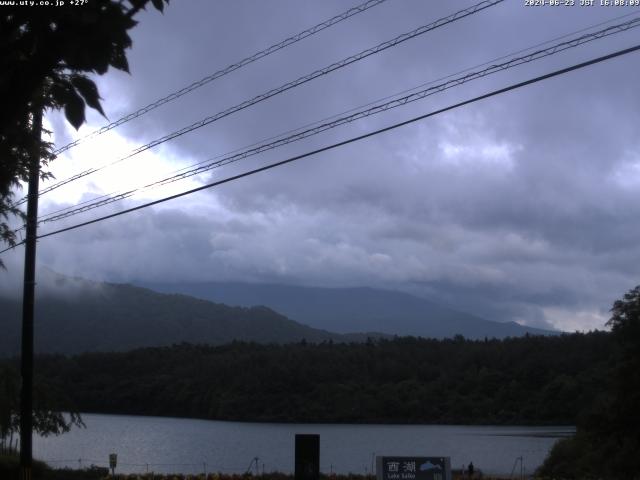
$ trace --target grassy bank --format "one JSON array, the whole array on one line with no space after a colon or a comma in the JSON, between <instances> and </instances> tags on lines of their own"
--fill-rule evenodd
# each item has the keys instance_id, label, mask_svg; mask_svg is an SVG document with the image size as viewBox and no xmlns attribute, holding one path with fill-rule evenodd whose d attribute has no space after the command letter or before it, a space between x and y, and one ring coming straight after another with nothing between
<instances>
[{"instance_id":1,"label":"grassy bank","mask_svg":"<svg viewBox=\"0 0 640 480\"><path fill-rule=\"evenodd\" d=\"M129 475L115 476L120 480L245 480L249 479L256 480L293 480L294 476L289 474L277 473L270 473L258 476L250 475L207 474L206 478L204 474L196 475L154 475L150 474L136 475L137 474ZM343 475L330 475L320 474L320 480L375 480L376 476L355 474ZM486 476L480 475L474 475L473 479L492 480L504 480L509 477L500 477ZM468 480L469 477L458 472L452 472L452 480Z\"/></svg>"},{"instance_id":2,"label":"grassy bank","mask_svg":"<svg viewBox=\"0 0 640 480\"><path fill-rule=\"evenodd\" d=\"M115 474L115 480L293 480L294 476L290 474L278 473L269 473L257 476L249 474L244 475L211 473L207 474L163 474L148 473L144 474ZM114 480L107 468L92 467L88 469L54 469L39 461L34 461L33 480ZM17 456L0 455L0 479L5 480L19 480L19 460ZM375 476L354 474L344 475L328 475L320 474L320 480L375 480ZM480 474L473 477L477 479L490 480L503 480L504 477L496 477L484 476ZM453 480L465 480L469 478L455 471L453 471Z\"/></svg>"},{"instance_id":3,"label":"grassy bank","mask_svg":"<svg viewBox=\"0 0 640 480\"><path fill-rule=\"evenodd\" d=\"M33 460L32 480L100 480L110 478L107 468L99 468L95 467L81 470L61 469L54 469L50 467L43 461ZM2 454L0 457L0 479L5 480L20 480L19 457L15 455L10 455Z\"/></svg>"}]
</instances>

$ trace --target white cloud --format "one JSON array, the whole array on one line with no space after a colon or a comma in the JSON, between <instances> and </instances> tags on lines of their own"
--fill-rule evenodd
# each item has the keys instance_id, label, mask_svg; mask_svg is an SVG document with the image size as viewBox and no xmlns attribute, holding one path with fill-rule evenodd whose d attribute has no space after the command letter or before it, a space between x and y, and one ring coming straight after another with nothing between
<instances>
[{"instance_id":1,"label":"white cloud","mask_svg":"<svg viewBox=\"0 0 640 480\"><path fill-rule=\"evenodd\" d=\"M597 309L589 310L581 310L549 307L543 309L546 320L557 329L569 332L574 332L576 331L585 332L593 330L603 330L607 327L605 325L610 316L607 313Z\"/></svg>"}]
</instances>

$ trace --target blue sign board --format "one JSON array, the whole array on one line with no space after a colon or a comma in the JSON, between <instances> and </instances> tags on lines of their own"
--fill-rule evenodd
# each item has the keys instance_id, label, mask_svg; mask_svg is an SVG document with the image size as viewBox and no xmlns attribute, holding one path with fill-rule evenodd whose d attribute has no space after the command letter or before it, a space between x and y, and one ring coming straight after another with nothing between
<instances>
[{"instance_id":1,"label":"blue sign board","mask_svg":"<svg viewBox=\"0 0 640 480\"><path fill-rule=\"evenodd\" d=\"M377 480L451 480L450 457L425 457L403 456L394 457L378 456L376 464L376 472Z\"/></svg>"}]
</instances>

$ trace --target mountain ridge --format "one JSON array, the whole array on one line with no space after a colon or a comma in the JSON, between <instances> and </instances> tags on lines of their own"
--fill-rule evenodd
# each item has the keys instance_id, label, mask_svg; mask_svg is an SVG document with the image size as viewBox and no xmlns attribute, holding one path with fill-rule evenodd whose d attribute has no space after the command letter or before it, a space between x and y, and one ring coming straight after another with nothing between
<instances>
[{"instance_id":1,"label":"mountain ridge","mask_svg":"<svg viewBox=\"0 0 640 480\"><path fill-rule=\"evenodd\" d=\"M326 341L345 342L366 341L367 337L380 337L374 333L358 335L341 335L303 325L265 307L233 307L179 294L163 294L133 285L90 281L82 279L46 274L41 288L37 290L35 312L35 350L39 353L73 354L87 351L123 351L136 348L164 346L182 343L201 343L220 345L234 340L263 343L320 342ZM21 302L17 299L0 296L0 324L3 334L0 338L0 355L15 355L19 352L20 336Z\"/></svg>"},{"instance_id":2,"label":"mountain ridge","mask_svg":"<svg viewBox=\"0 0 640 480\"><path fill-rule=\"evenodd\" d=\"M230 282L155 283L151 282L133 282L147 288L164 293L180 293L224 304L242 306L264 305L302 324L343 334L366 331L401 336L408 335L429 338L448 338L459 334L471 339L500 338L529 334L536 335L550 335L558 332L519 325L514 322L498 322L489 320L404 292L366 287L353 287L337 288Z\"/></svg>"},{"instance_id":3,"label":"mountain ridge","mask_svg":"<svg viewBox=\"0 0 640 480\"><path fill-rule=\"evenodd\" d=\"M219 345L236 340L261 343L332 342L363 342L370 338L409 336L432 338L449 338L459 335L472 339L515 337L527 334L546 335L559 333L525 327L512 323L493 322L405 293L366 287L344 288L298 287L283 285L212 282L195 284L169 284L137 285L91 281L75 277L68 277L44 270L39 276L39 285L36 291L35 352L73 354L88 351L122 351L136 348L164 346L186 342ZM0 293L0 324L3 334L0 338L0 355L15 355L19 353L21 306L19 294Z\"/></svg>"}]
</instances>

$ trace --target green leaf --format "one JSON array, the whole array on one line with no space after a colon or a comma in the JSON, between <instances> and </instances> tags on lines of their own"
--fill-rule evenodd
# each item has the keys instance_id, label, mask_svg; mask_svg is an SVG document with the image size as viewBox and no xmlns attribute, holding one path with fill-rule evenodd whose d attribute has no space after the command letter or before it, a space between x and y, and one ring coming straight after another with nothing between
<instances>
[{"instance_id":1,"label":"green leaf","mask_svg":"<svg viewBox=\"0 0 640 480\"><path fill-rule=\"evenodd\" d=\"M65 115L67 119L77 130L85 120L85 104L83 100L73 87L70 85L65 94L64 101Z\"/></svg>"},{"instance_id":2,"label":"green leaf","mask_svg":"<svg viewBox=\"0 0 640 480\"><path fill-rule=\"evenodd\" d=\"M95 59L94 61L93 70L100 75L105 74L108 70L109 62L101 58L99 59Z\"/></svg>"},{"instance_id":3,"label":"green leaf","mask_svg":"<svg viewBox=\"0 0 640 480\"><path fill-rule=\"evenodd\" d=\"M128 62L126 56L123 51L117 51L113 53L110 62L111 65L115 68L129 73L129 67Z\"/></svg>"},{"instance_id":4,"label":"green leaf","mask_svg":"<svg viewBox=\"0 0 640 480\"><path fill-rule=\"evenodd\" d=\"M148 0L130 0L131 5L135 8L144 8Z\"/></svg>"},{"instance_id":5,"label":"green leaf","mask_svg":"<svg viewBox=\"0 0 640 480\"><path fill-rule=\"evenodd\" d=\"M158 10L162 13L164 8L164 4L163 0L152 0L153 6Z\"/></svg>"},{"instance_id":6,"label":"green leaf","mask_svg":"<svg viewBox=\"0 0 640 480\"><path fill-rule=\"evenodd\" d=\"M100 104L100 96L97 88L94 82L85 76L77 75L72 75L71 82L84 99L87 105L101 113L106 119L106 116Z\"/></svg>"},{"instance_id":7,"label":"green leaf","mask_svg":"<svg viewBox=\"0 0 640 480\"><path fill-rule=\"evenodd\" d=\"M64 81L59 79L55 79L57 80L50 86L48 94L49 93L52 104L57 109L61 108L65 104L66 92L67 89Z\"/></svg>"}]
</instances>

